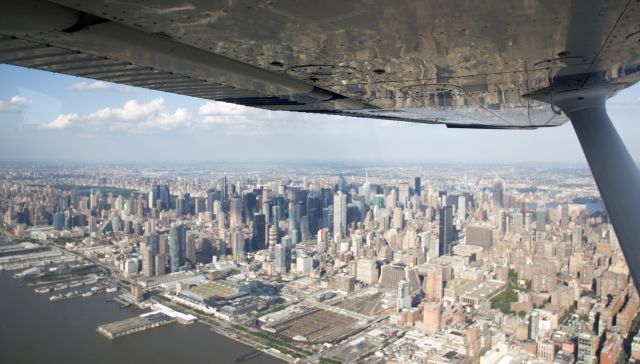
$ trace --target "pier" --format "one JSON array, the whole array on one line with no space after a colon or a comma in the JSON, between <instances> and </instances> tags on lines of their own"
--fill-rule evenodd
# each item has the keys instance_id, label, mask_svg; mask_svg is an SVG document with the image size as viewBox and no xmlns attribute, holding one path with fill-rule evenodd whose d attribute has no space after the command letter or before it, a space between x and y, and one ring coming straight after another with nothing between
<instances>
[{"instance_id":1,"label":"pier","mask_svg":"<svg viewBox=\"0 0 640 364\"><path fill-rule=\"evenodd\" d=\"M148 329L168 324L174 321L176 319L159 312L146 316L139 316L124 320L102 325L98 327L98 332L100 333L109 339L113 339L138 332L144 331Z\"/></svg>"},{"instance_id":2,"label":"pier","mask_svg":"<svg viewBox=\"0 0 640 364\"><path fill-rule=\"evenodd\" d=\"M140 315L136 317L99 326L97 331L109 339L113 339L168 324L176 321L182 324L189 324L196 321L195 316L178 312L170 308L160 304L155 304L151 306L154 311Z\"/></svg>"}]
</instances>

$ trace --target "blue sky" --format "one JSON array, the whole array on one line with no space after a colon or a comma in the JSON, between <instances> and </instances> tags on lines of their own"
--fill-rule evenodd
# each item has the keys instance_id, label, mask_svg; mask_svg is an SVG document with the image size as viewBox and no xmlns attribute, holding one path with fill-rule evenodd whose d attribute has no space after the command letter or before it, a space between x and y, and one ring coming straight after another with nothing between
<instances>
[{"instance_id":1,"label":"blue sky","mask_svg":"<svg viewBox=\"0 0 640 364\"><path fill-rule=\"evenodd\" d=\"M279 161L377 161L483 163L586 163L570 125L529 131L462 130L429 125L340 117L266 111L142 89L5 65L0 66L0 160L105 162L250 161L262 160ZM610 99L608 105L611 118L636 161L640 160L640 126L635 119L640 110L640 86L636 85Z\"/></svg>"}]
</instances>

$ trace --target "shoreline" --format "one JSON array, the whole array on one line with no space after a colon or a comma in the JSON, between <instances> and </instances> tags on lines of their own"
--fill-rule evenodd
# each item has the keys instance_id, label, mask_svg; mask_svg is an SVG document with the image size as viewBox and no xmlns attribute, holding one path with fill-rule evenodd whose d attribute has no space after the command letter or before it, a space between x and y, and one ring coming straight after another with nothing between
<instances>
[{"instance_id":1,"label":"shoreline","mask_svg":"<svg viewBox=\"0 0 640 364\"><path fill-rule=\"evenodd\" d=\"M200 319L203 314L195 310L190 309L191 312L199 318L196 324L201 324L209 327L209 331L235 341L239 343L250 347L274 358L290 363L294 363L296 359L288 355L278 351L279 355L276 354L267 350L277 350L272 348L265 348L265 346L256 342L252 342L244 341L237 335L230 333L219 324L215 325L216 324ZM180 308L184 309L182 305L173 301L169 301L174 305L179 307L179 308L171 307L179 312ZM209 319L215 320L213 317Z\"/></svg>"},{"instance_id":2,"label":"shoreline","mask_svg":"<svg viewBox=\"0 0 640 364\"><path fill-rule=\"evenodd\" d=\"M248 340L244 341L237 337L231 334L227 334L224 330L216 329L214 325L208 324L209 328L203 326L190 328L186 327L187 330L191 330L195 333L199 332L203 333L208 332L214 334L205 339L213 345L219 344L234 347L238 344L237 349L231 350L222 361L229 362L245 362L249 363L256 362L268 362L272 363L276 361L283 363L291 363L291 359L276 354L263 347L257 347L255 342ZM4 292L8 294L14 290L19 290L23 292L20 295L26 299L26 295L33 297L34 300L25 301L28 304L35 304L48 306L43 310L51 312L53 306L53 311L58 310L54 307L58 307L64 311L72 311L76 308L69 309L67 303L60 304L56 303L44 302L38 294L34 293L32 288L25 284L23 280L14 278L10 275L5 273L0 275L0 279L8 281L5 284L15 287ZM87 302L82 300L76 301L72 301L72 307L79 305L84 306L83 310L84 314L89 314L89 312L104 311L116 311L116 321L118 315L123 319L131 317L131 313L127 314L118 313L119 309L115 310L110 308L105 310L103 307L113 306L99 297L96 299L94 294L93 300L97 300L88 305L81 302ZM145 339L146 333L141 332L139 336L134 334L131 338L121 338L124 340L118 340L117 346L127 347L136 342L148 342L149 339ZM96 337L88 340L89 345L98 345L98 351L110 351L109 346L114 345L104 345L103 343L109 341L98 335ZM20 355L14 357L14 359L19 357L28 362L40 362L41 359L37 354L35 358L29 359L28 354L17 351L13 354L8 354L10 359L12 355ZM162 336L164 340L170 340L172 334L159 328L153 335ZM252 356L244 360L238 360L252 353L254 351L268 355L261 359ZM107 315L96 315L103 318L89 320L91 327L94 321L98 321L103 319L114 320ZM59 328L52 327L53 330L67 330L62 326ZM147 345L142 352L153 349ZM84 362L82 354L77 362ZM208 354L196 354L203 358ZM139 310L139 307L132 306L131 309ZM79 336L85 336L89 334L87 331ZM14 306L23 301L14 301ZM232 342L223 343L228 339L232 339ZM204 324L208 323L203 320L197 320ZM95 332L95 327L92 327L91 333ZM88 324L81 325L87 328ZM203 337L208 337L206 335L199 334ZM66 333L61 333L61 335L66 335ZM119 356L117 353L114 358ZM166 330L171 328L162 328ZM40 330L43 332L49 330ZM19 342L24 340L18 339Z\"/></svg>"}]
</instances>

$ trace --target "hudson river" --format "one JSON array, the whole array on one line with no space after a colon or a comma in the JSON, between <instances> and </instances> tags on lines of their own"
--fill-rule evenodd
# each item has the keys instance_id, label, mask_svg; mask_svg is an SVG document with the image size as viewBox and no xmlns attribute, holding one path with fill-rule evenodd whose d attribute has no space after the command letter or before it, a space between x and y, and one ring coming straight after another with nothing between
<instances>
[{"instance_id":1,"label":"hudson river","mask_svg":"<svg viewBox=\"0 0 640 364\"><path fill-rule=\"evenodd\" d=\"M138 364L175 363L232 363L240 356L252 352L253 348L210 331L208 326L198 323L184 326L176 323L119 338L111 341L96 332L98 325L128 318L142 313L142 311L129 308L121 310L116 303L106 303L107 295L103 293L87 298L77 298L65 301L53 302L48 301L49 294L36 294L31 287L21 286L21 280L13 279L9 273L0 273L0 363L134 363ZM266 363L285 363L268 355L264 354L242 362L248 364Z\"/></svg>"}]
</instances>

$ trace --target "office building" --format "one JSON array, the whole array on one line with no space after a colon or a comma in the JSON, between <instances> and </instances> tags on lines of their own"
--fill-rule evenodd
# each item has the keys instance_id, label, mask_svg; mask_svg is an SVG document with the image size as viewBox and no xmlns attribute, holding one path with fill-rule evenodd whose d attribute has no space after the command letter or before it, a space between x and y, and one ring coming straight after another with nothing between
<instances>
[{"instance_id":1,"label":"office building","mask_svg":"<svg viewBox=\"0 0 640 364\"><path fill-rule=\"evenodd\" d=\"M347 208L346 195L342 191L338 191L334 196L333 203L333 236L338 239L346 236L347 228Z\"/></svg>"},{"instance_id":2,"label":"office building","mask_svg":"<svg viewBox=\"0 0 640 364\"><path fill-rule=\"evenodd\" d=\"M171 272L176 272L180 270L180 267L184 265L185 259L186 230L185 225L179 224L172 224L169 235L169 250L170 264Z\"/></svg>"},{"instance_id":3,"label":"office building","mask_svg":"<svg viewBox=\"0 0 640 364\"><path fill-rule=\"evenodd\" d=\"M451 205L447 205L440 209L439 220L439 255L448 255L451 253L451 249L454 242L454 233L455 233L453 225L453 209Z\"/></svg>"}]
</instances>

